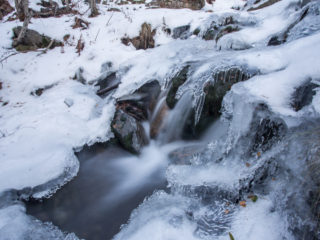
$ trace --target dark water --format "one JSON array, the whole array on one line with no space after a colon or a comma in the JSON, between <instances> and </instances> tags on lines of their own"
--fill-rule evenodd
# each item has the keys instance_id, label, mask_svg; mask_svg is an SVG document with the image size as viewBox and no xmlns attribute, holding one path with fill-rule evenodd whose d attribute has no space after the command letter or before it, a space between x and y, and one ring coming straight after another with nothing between
<instances>
[{"instance_id":1,"label":"dark water","mask_svg":"<svg viewBox=\"0 0 320 240\"><path fill-rule=\"evenodd\" d=\"M78 154L80 165L78 176L66 185L50 198L42 202L27 202L27 213L43 221L48 221L59 227L62 231L73 232L80 238L84 238L90 240L111 239L115 234L119 232L120 226L128 221L131 212L143 201L146 196L150 196L155 189L164 189L166 185L164 174L159 174L161 171L158 164L151 164L149 168L143 166L144 162L139 158L130 154L119 147L112 145L100 144L90 148L85 149ZM150 154L146 154L145 158L150 158Z\"/></svg>"}]
</instances>

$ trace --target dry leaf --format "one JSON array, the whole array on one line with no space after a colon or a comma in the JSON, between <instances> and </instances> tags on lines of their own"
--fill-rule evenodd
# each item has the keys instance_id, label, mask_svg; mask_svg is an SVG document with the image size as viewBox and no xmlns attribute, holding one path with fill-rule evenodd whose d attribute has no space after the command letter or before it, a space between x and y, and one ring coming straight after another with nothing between
<instances>
[{"instance_id":1,"label":"dry leaf","mask_svg":"<svg viewBox=\"0 0 320 240\"><path fill-rule=\"evenodd\" d=\"M239 202L240 206L245 207L246 207L246 201L241 201Z\"/></svg>"}]
</instances>

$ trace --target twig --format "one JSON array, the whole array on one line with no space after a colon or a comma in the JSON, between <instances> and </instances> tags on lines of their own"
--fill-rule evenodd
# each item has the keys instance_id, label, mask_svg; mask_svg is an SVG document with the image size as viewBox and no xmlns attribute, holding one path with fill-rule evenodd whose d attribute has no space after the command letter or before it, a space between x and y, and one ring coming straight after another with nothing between
<instances>
[{"instance_id":1,"label":"twig","mask_svg":"<svg viewBox=\"0 0 320 240\"><path fill-rule=\"evenodd\" d=\"M95 38L95 43L96 41L100 31L100 29L99 29Z\"/></svg>"},{"instance_id":2,"label":"twig","mask_svg":"<svg viewBox=\"0 0 320 240\"><path fill-rule=\"evenodd\" d=\"M110 21L113 16L114 12L112 12L112 13L108 21L107 20L106 26L108 26Z\"/></svg>"},{"instance_id":3,"label":"twig","mask_svg":"<svg viewBox=\"0 0 320 240\"><path fill-rule=\"evenodd\" d=\"M0 60L0 62L3 68L3 63L1 63L9 58L10 57L18 54L21 52L16 52L14 53L13 53L7 56Z\"/></svg>"}]
</instances>

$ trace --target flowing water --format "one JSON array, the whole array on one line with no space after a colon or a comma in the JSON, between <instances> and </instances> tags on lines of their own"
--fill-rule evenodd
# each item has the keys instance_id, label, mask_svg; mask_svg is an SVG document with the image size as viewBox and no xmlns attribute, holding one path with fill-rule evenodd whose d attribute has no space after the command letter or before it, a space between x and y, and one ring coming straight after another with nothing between
<instances>
[{"instance_id":1,"label":"flowing water","mask_svg":"<svg viewBox=\"0 0 320 240\"><path fill-rule=\"evenodd\" d=\"M97 144L91 147L86 147L76 155L80 162L80 169L77 177L66 185L50 198L42 201L31 201L27 202L27 213L36 217L45 222L51 222L64 231L76 233L78 237L90 240L106 239L110 239L119 232L121 225L127 222L132 211L139 206L147 196L151 196L155 190L166 190L167 184L165 173L169 163L168 154L175 149L192 144L178 140L182 130L181 123L188 117L190 105L185 101L190 101L192 95L186 94L182 101L179 101L177 111L171 111L166 121L166 125L170 126L170 130L165 134L161 134L160 140L151 140L149 145L143 148L141 154L138 156L129 153L116 144ZM149 122L143 124L147 132L149 132ZM162 97L160 104L164 101ZM156 108L155 113L160 110Z\"/></svg>"}]
</instances>

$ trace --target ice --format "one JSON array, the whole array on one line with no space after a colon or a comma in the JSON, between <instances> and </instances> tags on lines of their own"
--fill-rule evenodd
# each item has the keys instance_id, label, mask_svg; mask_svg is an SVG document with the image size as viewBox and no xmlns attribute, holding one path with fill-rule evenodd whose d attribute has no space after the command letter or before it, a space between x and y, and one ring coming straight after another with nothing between
<instances>
[{"instance_id":1,"label":"ice","mask_svg":"<svg viewBox=\"0 0 320 240\"><path fill-rule=\"evenodd\" d=\"M79 240L74 233L68 234L62 232L56 227L49 223L43 223L36 219L25 214L25 207L20 204L16 204L0 210L0 238L4 240L11 240L30 239L39 240L43 239L62 240Z\"/></svg>"},{"instance_id":2,"label":"ice","mask_svg":"<svg viewBox=\"0 0 320 240\"><path fill-rule=\"evenodd\" d=\"M285 239L294 239L292 235L287 231L288 224L279 213L273 211L273 204L270 199L266 198L267 199L260 199L255 203L249 202L246 208L242 208L237 211L239 211L235 216L230 231L235 238L236 239L268 239L272 240Z\"/></svg>"},{"instance_id":3,"label":"ice","mask_svg":"<svg viewBox=\"0 0 320 240\"><path fill-rule=\"evenodd\" d=\"M141 205L135 210L130 218L130 223L122 228L122 231L113 238L116 240L124 239L133 240L143 239L147 236L153 236L154 239L164 240L175 239L181 239L193 240L197 239L193 233L196 227L187 217L185 211L189 208L192 201L181 196L171 196L164 192L160 191L154 194Z\"/></svg>"}]
</instances>

